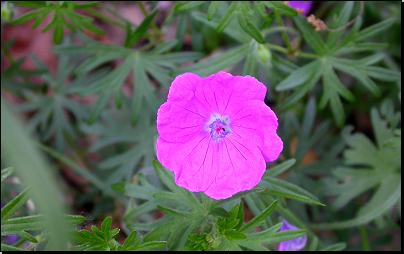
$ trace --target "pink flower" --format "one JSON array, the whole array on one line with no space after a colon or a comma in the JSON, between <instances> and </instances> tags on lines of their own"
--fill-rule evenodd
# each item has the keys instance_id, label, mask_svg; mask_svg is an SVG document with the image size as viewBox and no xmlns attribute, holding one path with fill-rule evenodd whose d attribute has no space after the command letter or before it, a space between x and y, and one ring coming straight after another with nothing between
<instances>
[{"instance_id":1,"label":"pink flower","mask_svg":"<svg viewBox=\"0 0 404 254\"><path fill-rule=\"evenodd\" d=\"M239 192L251 189L258 184L266 168L265 162L271 162L277 159L283 148L283 144L276 132L278 125L277 118L274 112L263 102L266 94L266 87L260 82L252 77L233 76L225 72L220 72L203 79L192 73L187 73L177 76L170 88L167 101L159 109L157 115L157 128L159 135L156 147L158 160L168 169L174 172L176 184L193 192L203 191L207 196L216 199L226 199Z\"/></svg>"},{"instance_id":2,"label":"pink flower","mask_svg":"<svg viewBox=\"0 0 404 254\"><path fill-rule=\"evenodd\" d=\"M303 15L307 16L309 13L312 7L313 3L313 1L288 1L288 3L290 6L291 7L299 11L299 10L303 12Z\"/></svg>"},{"instance_id":3,"label":"pink flower","mask_svg":"<svg viewBox=\"0 0 404 254\"><path fill-rule=\"evenodd\" d=\"M307 235L304 235L304 236L291 240L285 242L281 242L279 246L279 251L298 251L305 247L307 240ZM293 230L297 230L298 228L290 224L285 220L283 220L283 224L284 223L280 230L281 231Z\"/></svg>"}]
</instances>

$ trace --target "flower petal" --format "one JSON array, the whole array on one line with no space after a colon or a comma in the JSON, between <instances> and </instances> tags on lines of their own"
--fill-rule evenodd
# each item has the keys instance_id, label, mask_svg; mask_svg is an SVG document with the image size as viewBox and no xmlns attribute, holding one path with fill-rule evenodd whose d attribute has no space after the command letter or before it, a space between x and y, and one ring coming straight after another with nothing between
<instances>
[{"instance_id":1,"label":"flower petal","mask_svg":"<svg viewBox=\"0 0 404 254\"><path fill-rule=\"evenodd\" d=\"M277 134L276 132L278 125L276 114L262 101L256 100L251 100L244 103L241 110L240 110L231 118L230 127L233 133L251 141L259 147L266 162L272 162L278 158L283 149L283 142Z\"/></svg>"},{"instance_id":2,"label":"flower petal","mask_svg":"<svg viewBox=\"0 0 404 254\"><path fill-rule=\"evenodd\" d=\"M192 104L192 99L190 102L186 102L186 101L178 103L172 102L167 102L162 105L159 109L157 113L157 127L159 135L168 141L173 142L184 142L192 138L200 132L204 131L206 124L209 119L209 115L203 109L196 107L193 108L187 105Z\"/></svg>"},{"instance_id":3,"label":"flower petal","mask_svg":"<svg viewBox=\"0 0 404 254\"><path fill-rule=\"evenodd\" d=\"M280 243L278 251L298 251L305 247L307 240L307 235L304 235L304 236L291 240L283 242ZM293 230L297 230L298 228L290 224L288 221L284 220L283 219L283 223L284 223L280 230L282 233L282 231Z\"/></svg>"},{"instance_id":4,"label":"flower petal","mask_svg":"<svg viewBox=\"0 0 404 254\"><path fill-rule=\"evenodd\" d=\"M240 76L233 76L225 72L220 72L203 79L200 85L196 87L195 96L200 103L212 113L218 113L224 116L228 116L240 109L240 103L249 100L264 100L266 93L266 86L253 77L247 76L244 77Z\"/></svg>"},{"instance_id":5,"label":"flower petal","mask_svg":"<svg viewBox=\"0 0 404 254\"><path fill-rule=\"evenodd\" d=\"M184 73L184 74L177 76L172 83L169 90L168 97L168 101L171 99L184 99L188 101L193 97L197 86L199 85L202 80L199 76L193 73Z\"/></svg>"},{"instance_id":6,"label":"flower petal","mask_svg":"<svg viewBox=\"0 0 404 254\"><path fill-rule=\"evenodd\" d=\"M215 143L210 138L210 134L205 132L194 136L191 140L183 143L178 143L168 142L160 137L157 139L157 157L163 166L175 173L175 182L180 186L192 191L196 191L196 192L205 190L211 183L211 176L216 174L216 172L210 172L217 169L212 166L213 162L212 156L214 151L211 146Z\"/></svg>"},{"instance_id":7,"label":"flower petal","mask_svg":"<svg viewBox=\"0 0 404 254\"><path fill-rule=\"evenodd\" d=\"M217 171L216 176L210 175L212 183L204 192L208 196L215 199L223 199L228 198L239 192L251 189L257 185L261 179L266 169L266 165L259 149L253 144L246 140L235 135L231 136L232 137L222 139L213 157L213 166L218 168L212 171L213 172Z\"/></svg>"},{"instance_id":8,"label":"flower petal","mask_svg":"<svg viewBox=\"0 0 404 254\"><path fill-rule=\"evenodd\" d=\"M167 102L160 107L157 113L157 128L160 136L166 140L172 142L184 142L188 140L198 133L204 130L206 124L210 118L210 114L203 106L199 104L194 95L194 91L202 79L197 75L190 73L185 73L185 74L178 76L173 82L170 89Z\"/></svg>"}]
</instances>

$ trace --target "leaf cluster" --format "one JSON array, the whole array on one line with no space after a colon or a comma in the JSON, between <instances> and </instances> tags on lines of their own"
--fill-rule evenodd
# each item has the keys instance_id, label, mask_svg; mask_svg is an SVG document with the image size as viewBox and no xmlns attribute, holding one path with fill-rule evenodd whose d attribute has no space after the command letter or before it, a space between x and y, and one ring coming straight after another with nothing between
<instances>
[{"instance_id":1,"label":"leaf cluster","mask_svg":"<svg viewBox=\"0 0 404 254\"><path fill-rule=\"evenodd\" d=\"M393 130L396 125L392 125L389 129L386 121L381 118L379 112L376 108L372 108L371 113L371 120L375 138L376 144L363 134L359 133L351 134L353 129L352 126L348 126L343 130L342 135L349 148L344 151L344 162L345 166L339 167L333 171L334 178L326 178L318 182L318 187L323 190L322 194L326 196L338 196L332 205L332 209L339 210L345 206L352 200L362 194L371 189L375 189L375 191L367 204L362 206L353 219L337 223L320 225L317 227L336 228L340 228L351 227L365 224L384 214L395 206L401 197L401 146L387 146L394 136ZM397 125L400 114L393 114L396 116L392 123ZM390 106L390 113L393 106L391 103L384 103L384 110ZM343 183L339 183L342 179Z\"/></svg>"},{"instance_id":2,"label":"leaf cluster","mask_svg":"<svg viewBox=\"0 0 404 254\"><path fill-rule=\"evenodd\" d=\"M363 30L360 30L362 19L358 18L353 27L343 38L345 28L337 32L329 32L325 42L318 32L314 31L313 27L301 17L295 17L294 20L297 26L302 33L304 39L317 55L317 59L306 64L294 71L285 79L276 86L276 91L294 90L294 93L280 106L286 108L294 104L306 94L312 90L318 81L322 78L323 88L323 92L319 104L321 110L329 103L334 118L338 126L342 127L345 121L345 113L341 97L350 102L355 100L354 95L341 82L335 70L341 71L355 78L367 89L375 96L380 96L380 90L376 84L371 78L383 81L393 82L401 79L401 73L384 68L371 65L380 61L384 55L377 53L372 55L358 60L343 58L343 55L375 51L386 48L386 44L362 42L377 35L394 24L395 19L389 19L369 27ZM347 2L337 18L334 19L333 26L337 27L341 27L347 23L353 9L353 2Z\"/></svg>"},{"instance_id":3,"label":"leaf cluster","mask_svg":"<svg viewBox=\"0 0 404 254\"><path fill-rule=\"evenodd\" d=\"M290 17L293 17L298 15L297 11L289 6L279 1L254 1L254 10L252 10L248 2L240 1L232 1L232 2L224 14L218 22L215 30L220 33L228 27L234 16L236 16L240 28L260 44L265 44L264 38L259 28L254 23L253 17L255 13L261 16L266 23L262 26L269 26L273 23L275 16L274 18L275 11ZM179 12L188 11L195 8L200 5L204 4L207 1L180 1L173 9ZM219 8L221 2L211 1L206 17L208 21L212 21ZM269 16L265 8L266 6L274 10Z\"/></svg>"},{"instance_id":4,"label":"leaf cluster","mask_svg":"<svg viewBox=\"0 0 404 254\"><path fill-rule=\"evenodd\" d=\"M10 3L17 5L37 9L27 13L9 23L9 24L14 25L22 24L31 20L36 19L32 26L32 29L37 28L44 20L48 15L53 14L53 19L41 32L43 33L48 31L54 27L53 40L55 44L60 44L62 41L64 32L63 29L65 27L71 31L76 33L76 29L83 32L83 28L101 35L105 33L103 31L92 24L93 18L88 17L73 11L80 10L95 5L97 2L92 2L79 4L73 1L57 1L54 3L51 1L10 1ZM73 26L66 21L65 16L69 19Z\"/></svg>"},{"instance_id":5,"label":"leaf cluster","mask_svg":"<svg viewBox=\"0 0 404 254\"><path fill-rule=\"evenodd\" d=\"M87 96L94 94L98 94L98 99L91 111L88 121L89 124L94 123L98 118L103 110L107 107L110 97L114 97L116 108L121 108L123 95L122 94L121 88L128 76L132 71L134 91L132 97L133 101L132 106L132 119L133 123L137 120L142 108L151 112L156 112L160 104L156 92L156 88L152 83L148 75L149 74L162 85L168 88L172 78L169 74L169 71L177 67L177 64L195 60L200 58L203 54L196 52L184 52L164 54L175 46L176 41L167 42L148 52L104 44L82 36L86 44L83 46L78 46L56 47L51 50L57 53L65 55L91 55L92 57L76 68L79 75L83 75L89 73L104 64L116 60L122 60L123 63L103 77L97 79L92 82L84 89L80 91L80 95Z\"/></svg>"},{"instance_id":6,"label":"leaf cluster","mask_svg":"<svg viewBox=\"0 0 404 254\"><path fill-rule=\"evenodd\" d=\"M133 231L126 239L122 246L112 237L116 236L120 231L118 228L111 230L112 218L108 217L104 219L101 225L101 230L94 226L92 226L92 234L89 230L73 231L73 237L74 241L78 242L83 244L70 248L73 250L84 251L82 250L93 251L142 251L153 250L161 247L165 245L164 241L153 242L145 243L141 244L142 240L141 239L136 239L137 233L136 231Z\"/></svg>"},{"instance_id":7,"label":"leaf cluster","mask_svg":"<svg viewBox=\"0 0 404 254\"><path fill-rule=\"evenodd\" d=\"M46 248L47 238L50 237L52 232L47 232L46 229L47 229L44 216L42 215L38 215L20 216L12 218L11 217L24 206L31 197L31 193L28 186L27 187L1 209L1 236L6 236L15 235L26 241L33 243L35 247ZM64 215L65 218L69 225L73 226L82 222L86 219L82 216L70 215ZM18 251L23 249L5 243L1 243L1 251ZM1 171L1 183L14 172L13 168L6 168ZM28 232L32 231L41 232L37 235ZM22 244L21 240L19 244Z\"/></svg>"},{"instance_id":8,"label":"leaf cluster","mask_svg":"<svg viewBox=\"0 0 404 254\"><path fill-rule=\"evenodd\" d=\"M267 250L260 244L287 241L304 235L306 231L302 230L283 232L276 232L281 228L282 223L260 233L249 233L264 223L266 218L274 211L278 201L274 202L248 223L244 225L244 207L243 202L239 202L228 211L221 206L237 201L242 197L263 191L265 189L257 187L251 190L238 193L230 198L223 200L214 200L201 193L199 198L187 190L175 184L173 175L158 162L154 160L153 165L159 178L171 192L164 191L153 186L140 174L138 180L142 185L123 183L113 184L112 189L133 198L147 200L143 204L133 209L128 210L125 219L128 228L150 232L144 239L145 243L167 237L167 246L170 251L178 249L185 250L233 250L243 248L254 250ZM168 215L151 223L137 223L138 218L157 209Z\"/></svg>"}]
</instances>

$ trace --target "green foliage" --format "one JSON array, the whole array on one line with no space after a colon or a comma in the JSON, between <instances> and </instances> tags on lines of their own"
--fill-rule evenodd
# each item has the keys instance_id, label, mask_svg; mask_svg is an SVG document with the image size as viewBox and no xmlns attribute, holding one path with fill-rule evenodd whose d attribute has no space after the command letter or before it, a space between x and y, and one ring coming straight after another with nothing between
<instances>
[{"instance_id":1,"label":"green foliage","mask_svg":"<svg viewBox=\"0 0 404 254\"><path fill-rule=\"evenodd\" d=\"M292 240L307 234L307 245L304 250L372 250L390 248L401 229L401 39L401 14L399 2L316 2L310 12L329 28L316 32L312 19L302 15L284 1L184 1L165 3L157 1L125 3L113 2L33 1L9 1L2 5L2 41L1 45L2 69L1 77L2 97L2 173L1 250L111 250L115 251L150 250L274 250L271 244ZM274 110L278 118L278 132L284 147L278 161L270 163L257 187L224 200L214 200L201 193L193 193L176 185L172 173L156 161L155 141L157 137L156 112L166 99L172 81L181 73L192 72L203 78L223 70L238 75L251 75L268 87L265 102ZM18 33L30 34L22 24L32 22L31 30L43 26L42 33L53 29L53 44L59 44L50 49L35 36L21 41ZM85 217L65 214L61 200L77 213L89 215L94 223L90 231L78 227ZM12 108L25 119L25 128L37 141L32 142L23 128L11 113ZM127 8L134 13L142 12L144 20L126 19L122 11ZM280 232L283 218L300 229ZM38 148L50 156L54 167L49 167L38 153ZM47 66L54 55L41 55L48 50L58 55L55 66ZM15 185L15 179L6 179L15 173L25 186ZM33 212L25 206L31 198L38 210ZM21 239L15 244L6 243L11 234ZM28 48L31 42L41 43L41 51L36 47ZM112 229L112 221L122 223L120 228ZM352 238L361 238L363 246L359 246ZM10 34L17 37L6 41Z\"/></svg>"},{"instance_id":2,"label":"green foliage","mask_svg":"<svg viewBox=\"0 0 404 254\"><path fill-rule=\"evenodd\" d=\"M365 87L376 96L380 96L380 91L378 87L370 77L384 81L397 81L401 79L401 73L384 68L371 65L380 61L382 57L377 53L368 57L358 60L347 59L339 57L351 53L356 53L364 51L372 51L379 50L387 46L383 44L377 44L359 43L374 36L393 25L394 19L384 21L360 31L361 19L359 18L349 33L338 43L336 43L338 38L343 35L343 30L340 32L329 32L326 43L321 37L302 17L295 17L294 21L302 33L303 37L319 58L301 67L293 72L285 79L277 85L276 90L279 91L294 89L295 91L285 103L290 104L294 103L305 95L308 91L312 90L321 77L323 82L323 93L319 104L319 108L323 108L329 103L335 120L339 127L342 127L345 121L345 115L341 98L351 102L356 99L353 94L341 83L334 69L344 72L354 77ZM334 25L339 27L347 23L348 19L353 8L353 2L347 2L339 17L335 20Z\"/></svg>"},{"instance_id":3,"label":"green foliage","mask_svg":"<svg viewBox=\"0 0 404 254\"><path fill-rule=\"evenodd\" d=\"M92 251L143 251L152 250L156 249L165 245L165 241L152 242L141 244L142 239L136 239L137 233L138 232L134 231L129 235L125 241L122 246L115 240L112 238L120 232L118 228L111 230L112 218L108 217L101 223L101 230L94 226L92 226L92 233L87 230L77 231L73 231L73 237L74 241L78 242L83 244L76 246L72 247L72 250L83 251L83 250Z\"/></svg>"},{"instance_id":4,"label":"green foliage","mask_svg":"<svg viewBox=\"0 0 404 254\"><path fill-rule=\"evenodd\" d=\"M41 241L45 241L45 238L50 236L51 232L46 232L46 226L44 216L42 215L20 216L12 218L11 217L24 206L31 197L30 188L26 188L1 209L1 236L6 236L15 235L26 241L37 244ZM84 221L86 219L81 216L66 215L65 217L69 225L76 225ZM1 183L14 172L12 168L6 168L1 171ZM2 243L1 246L1 250L22 250L8 244ZM28 231L38 231L42 232L36 236L27 232Z\"/></svg>"},{"instance_id":5,"label":"green foliage","mask_svg":"<svg viewBox=\"0 0 404 254\"><path fill-rule=\"evenodd\" d=\"M89 124L93 124L97 120L101 113L107 106L110 97L114 96L116 108L120 108L122 103L122 96L121 87L132 69L133 73L133 80L134 88L132 108L132 121L135 122L138 118L142 108L151 112L156 112L160 104L156 94L156 89L152 84L148 76L148 73L164 86L168 87L172 79L168 74L170 69L175 68L176 64L195 60L200 58L201 54L196 52L163 54L175 46L175 42L169 42L162 45L149 52L135 51L129 49L116 46L106 45L87 38L83 38L87 44L82 46L55 47L53 51L60 54L71 55L78 55L89 54L94 56L82 64L77 69L81 75L88 73L103 64L112 60L123 59L123 63L117 68L101 78L94 78L97 79L79 93L84 96L95 94L99 95L98 99L91 111L88 121Z\"/></svg>"},{"instance_id":6,"label":"green foliage","mask_svg":"<svg viewBox=\"0 0 404 254\"><path fill-rule=\"evenodd\" d=\"M60 44L62 41L64 32L63 31L64 26L73 32L76 32L76 30L83 31L82 27L97 34L104 34L104 32L92 24L93 19L79 14L73 11L78 10L95 5L95 2L89 3L79 4L72 1L58 1L56 4L49 1L30 1L29 3L24 1L10 1L10 3L17 5L36 9L16 19L8 24L17 25L36 19L32 27L34 29L40 25L48 15L53 14L53 20L40 32L46 32L54 27L53 40L55 44ZM65 20L64 16L68 17L73 26Z\"/></svg>"},{"instance_id":7,"label":"green foliage","mask_svg":"<svg viewBox=\"0 0 404 254\"><path fill-rule=\"evenodd\" d=\"M359 209L354 219L344 222L336 223L328 225L318 225L315 227L328 228L342 228L355 226L364 224L380 216L388 211L397 203L401 196L401 147L389 147L384 145L394 136L391 128L387 128L387 122L381 118L377 109L372 107L371 114L371 119L376 142L375 144L361 133L351 134L352 130L351 125L345 128L342 134L346 143L349 145L350 149L346 149L344 153L344 159L345 167L340 167L333 171L334 178L326 178L319 182L320 187L323 191L323 195L327 195L338 196L332 205L333 209L340 209L348 204L347 203L359 195L370 189L377 187L377 189L368 203ZM337 180L343 180L345 183L339 184Z\"/></svg>"},{"instance_id":8,"label":"green foliage","mask_svg":"<svg viewBox=\"0 0 404 254\"><path fill-rule=\"evenodd\" d=\"M73 98L77 89L92 80L86 76L76 80L67 87L65 85L72 73L74 67L71 63L69 57L63 56L59 58L58 67L58 71L55 77L52 74L36 55L32 54L31 56L37 68L46 71L40 75L45 84L37 86L25 92L26 102L18 105L17 109L23 112L35 112L28 125L29 131L39 130L42 134L43 140L46 141L54 138L55 145L59 150L63 150L66 146L69 140L73 140L77 138L77 132L75 127L69 116L70 113L75 120L80 122L88 117L88 111L85 105L79 103ZM95 79L100 77L100 74L96 74L91 78ZM36 92L40 89L42 92Z\"/></svg>"},{"instance_id":9,"label":"green foliage","mask_svg":"<svg viewBox=\"0 0 404 254\"><path fill-rule=\"evenodd\" d=\"M183 188L176 185L172 174L157 161L153 161L153 166L159 178L171 192L163 191L153 186L140 174L138 180L142 185L123 183L118 183L111 186L114 190L132 198L147 200L146 202L134 209L128 210L125 217L127 227L138 231L143 230L152 231L144 238L145 242L157 240L168 236L167 241L168 250L180 249L185 250L231 250L240 249L239 245L252 250L267 250L260 244L265 243L274 243L291 240L304 235L306 231L302 230L283 232L277 232L282 224L262 232L246 234L263 224L265 219L274 211L278 201L274 202L261 213L246 224L244 224L244 209L243 202L239 202L228 211L219 206L236 201L245 196L265 190L259 187L239 193L228 199L222 200L214 200L201 193L199 200L194 194ZM138 217L157 209L168 215L151 224L136 223ZM194 234L199 230L202 230L199 234ZM190 241L197 242L192 245Z\"/></svg>"},{"instance_id":10,"label":"green foliage","mask_svg":"<svg viewBox=\"0 0 404 254\"><path fill-rule=\"evenodd\" d=\"M259 43L265 45L265 41L261 32L253 22L252 19L253 15L258 14L268 22L274 18L267 14L264 6L265 5L284 15L292 17L298 15L296 10L279 1L254 1L254 11L250 8L250 4L248 2L240 1L233 1L230 5L227 10L218 22L216 29L219 32L223 32L229 25L235 15L237 16L238 23L241 29L244 31ZM181 1L175 6L174 10L179 12L188 11L202 4L207 1ZM212 21L219 7L220 3L213 1L211 1L207 15L207 20Z\"/></svg>"}]
</instances>

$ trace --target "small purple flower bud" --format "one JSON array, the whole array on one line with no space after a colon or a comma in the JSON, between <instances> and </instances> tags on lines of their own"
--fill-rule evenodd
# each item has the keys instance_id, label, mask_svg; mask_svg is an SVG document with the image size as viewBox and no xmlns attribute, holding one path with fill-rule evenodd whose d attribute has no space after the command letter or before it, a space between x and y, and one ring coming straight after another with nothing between
<instances>
[{"instance_id":1,"label":"small purple flower bud","mask_svg":"<svg viewBox=\"0 0 404 254\"><path fill-rule=\"evenodd\" d=\"M313 3L313 1L288 1L288 3L290 6L298 11L300 11L299 10L303 12L303 15L307 16L309 13L312 7Z\"/></svg>"},{"instance_id":2,"label":"small purple flower bud","mask_svg":"<svg viewBox=\"0 0 404 254\"><path fill-rule=\"evenodd\" d=\"M281 242L279 246L279 251L296 251L300 250L305 247L307 240L307 235L304 235L304 236L291 240L285 242ZM297 230L298 228L290 224L285 220L283 220L283 224L284 223L280 230L281 231L293 230Z\"/></svg>"}]
</instances>

